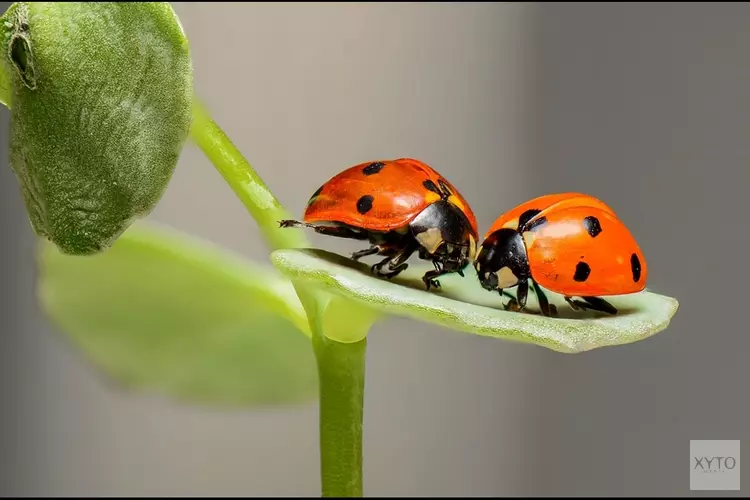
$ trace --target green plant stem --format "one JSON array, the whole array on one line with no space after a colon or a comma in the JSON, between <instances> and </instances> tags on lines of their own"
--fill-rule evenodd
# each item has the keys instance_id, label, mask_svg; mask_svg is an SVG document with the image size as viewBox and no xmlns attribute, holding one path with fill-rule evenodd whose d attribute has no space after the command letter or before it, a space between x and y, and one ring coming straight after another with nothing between
<instances>
[{"instance_id":1,"label":"green plant stem","mask_svg":"<svg viewBox=\"0 0 750 500\"><path fill-rule=\"evenodd\" d=\"M362 470L362 433L366 348L367 338L354 343L340 343L327 338L319 332L313 332L314 351L318 362L319 384L320 451L321 465L322 497L361 497L363 493Z\"/></svg>"},{"instance_id":2,"label":"green plant stem","mask_svg":"<svg viewBox=\"0 0 750 500\"><path fill-rule=\"evenodd\" d=\"M289 248L301 248L310 245L301 230L294 228L279 229L277 221L290 218L288 214L253 168L223 131L213 120L203 105L196 100L193 109L193 122L191 128L191 137L227 182L258 224L266 240L274 249Z\"/></svg>"},{"instance_id":3,"label":"green plant stem","mask_svg":"<svg viewBox=\"0 0 750 500\"><path fill-rule=\"evenodd\" d=\"M366 338L352 343L342 343L329 339L325 334L323 320L329 298L295 282L295 288L308 316L313 334L313 345L319 373L319 399L321 478L322 493L324 497L362 497L362 432L365 368ZM270 245L276 249L305 247L310 245L300 229L278 228L278 220L290 217L249 163L215 122L204 107L197 100L194 106L191 137L225 179L256 221Z\"/></svg>"}]
</instances>

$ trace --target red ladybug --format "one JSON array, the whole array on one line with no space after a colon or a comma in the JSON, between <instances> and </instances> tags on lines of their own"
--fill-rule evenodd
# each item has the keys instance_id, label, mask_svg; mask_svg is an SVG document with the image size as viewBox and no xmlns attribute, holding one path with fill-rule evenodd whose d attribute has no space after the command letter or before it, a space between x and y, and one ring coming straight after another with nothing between
<instances>
[{"instance_id":1,"label":"red ladybug","mask_svg":"<svg viewBox=\"0 0 750 500\"><path fill-rule=\"evenodd\" d=\"M454 271L463 277L463 268L473 260L476 250L478 232L476 219L469 205L453 185L428 165L415 159L403 158L363 163L350 167L330 179L314 193L308 202L303 222L292 220L280 220L280 227L309 227L322 234L338 237L369 241L370 247L352 254L351 258L357 260L365 256L377 254L386 257L370 269L381 276L392 278L409 267L406 262L415 251L421 259L432 261L436 270L424 273L423 280L428 290L433 286L439 289L440 285L435 278Z\"/></svg>"},{"instance_id":2,"label":"red ladybug","mask_svg":"<svg viewBox=\"0 0 750 500\"><path fill-rule=\"evenodd\" d=\"M631 294L645 289L648 273L646 261L636 241L624 224L605 203L589 195L578 193L562 193L542 196L521 204L498 218L486 234L477 254L474 264L480 283L485 289L502 293L503 289L518 287L515 304L520 309L525 308L529 281L533 284L542 314L549 316L555 314L540 286L562 295L573 309L589 309L616 314L617 309L600 296ZM572 300L579 296L582 300Z\"/></svg>"}]
</instances>

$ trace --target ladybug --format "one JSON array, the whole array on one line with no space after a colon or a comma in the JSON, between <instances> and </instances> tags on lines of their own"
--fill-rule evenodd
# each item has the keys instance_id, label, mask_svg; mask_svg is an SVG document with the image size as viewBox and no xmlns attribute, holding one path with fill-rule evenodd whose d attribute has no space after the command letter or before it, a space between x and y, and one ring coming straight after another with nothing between
<instances>
[{"instance_id":1,"label":"ladybug","mask_svg":"<svg viewBox=\"0 0 750 500\"><path fill-rule=\"evenodd\" d=\"M501 215L489 229L478 251L474 264L482 288L502 293L503 289L518 287L516 299L509 304L519 310L525 308L530 280L534 288L542 314L546 316L555 315L556 309L550 304L541 287L563 295L566 301L574 310L589 309L616 315L618 310L601 296L638 293L645 288L648 272L645 259L636 241L627 228L610 207L595 197L580 193L561 193L541 196L526 202Z\"/></svg>"},{"instance_id":2,"label":"ladybug","mask_svg":"<svg viewBox=\"0 0 750 500\"><path fill-rule=\"evenodd\" d=\"M412 158L400 158L393 160L372 161L353 166L335 175L314 192L307 204L303 221L289 220L280 221L280 227L309 227L322 234L344 238L369 241L371 247L352 253L351 258L355 260L375 254L385 257L370 268L373 273L391 279L408 268L407 260L417 251L420 259L431 261L436 268L425 273L422 279L428 289L441 287L437 277L454 271L463 277L463 268L472 262L476 252L478 233L476 218L467 202L453 185L427 164Z\"/></svg>"}]
</instances>

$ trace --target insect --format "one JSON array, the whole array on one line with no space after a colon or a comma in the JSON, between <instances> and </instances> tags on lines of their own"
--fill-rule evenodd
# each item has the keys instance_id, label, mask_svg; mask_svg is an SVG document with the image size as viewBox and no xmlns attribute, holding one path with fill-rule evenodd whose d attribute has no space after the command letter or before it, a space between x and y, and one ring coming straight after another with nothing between
<instances>
[{"instance_id":1,"label":"insect","mask_svg":"<svg viewBox=\"0 0 750 500\"><path fill-rule=\"evenodd\" d=\"M351 258L355 260L371 255L380 255L385 258L371 267L372 273L391 279L409 267L407 261L416 251L420 259L432 261L435 269L425 273L422 278L428 290L432 287L440 288L439 276L454 272L463 277L463 268L471 262L475 256L478 238L477 221L469 205L456 188L430 166L416 159L400 158L362 163L346 169L324 183L309 199L304 215L304 221L288 220L280 221L280 227L309 227L322 234L338 237L369 241L371 247L352 253Z\"/></svg>"},{"instance_id":2,"label":"insect","mask_svg":"<svg viewBox=\"0 0 750 500\"><path fill-rule=\"evenodd\" d=\"M556 314L541 287L563 295L566 301L574 310L589 309L617 315L617 309L602 297L640 292L645 288L648 275L647 264L640 248L628 229L609 206L592 196L580 193L561 193L541 196L526 202L503 214L493 223L479 249L474 264L480 283L487 291L500 291L517 286L516 305L520 311L525 307L530 280L543 315L550 316Z\"/></svg>"}]
</instances>

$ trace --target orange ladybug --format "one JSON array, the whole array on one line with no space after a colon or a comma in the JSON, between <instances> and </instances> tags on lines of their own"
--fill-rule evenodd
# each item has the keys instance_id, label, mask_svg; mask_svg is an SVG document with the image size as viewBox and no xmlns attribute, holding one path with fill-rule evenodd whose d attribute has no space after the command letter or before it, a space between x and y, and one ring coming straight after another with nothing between
<instances>
[{"instance_id":1,"label":"orange ladybug","mask_svg":"<svg viewBox=\"0 0 750 500\"><path fill-rule=\"evenodd\" d=\"M590 309L613 314L618 310L601 296L630 294L644 290L648 275L646 261L635 239L610 207L593 196L580 193L561 193L541 196L526 202L500 216L489 229L478 251L474 264L481 285L487 290L502 293L503 289L518 287L515 305L520 309L525 308L528 291L528 281L532 282L543 315L552 316L554 311L540 286L564 296L567 303L574 309Z\"/></svg>"},{"instance_id":2,"label":"orange ladybug","mask_svg":"<svg viewBox=\"0 0 750 500\"><path fill-rule=\"evenodd\" d=\"M322 234L338 237L369 241L370 247L352 254L350 258L357 260L365 256L377 254L386 258L371 267L372 272L387 278L396 276L408 267L407 261L415 251L421 259L431 261L436 269L424 273L423 280L427 289L441 287L437 277L454 271L463 277L463 268L471 262L475 255L478 238L476 218L467 202L453 185L427 164L410 158L361 163L346 169L324 183L309 199L304 215L304 222L289 220L280 221L280 227L309 227Z\"/></svg>"}]
</instances>

